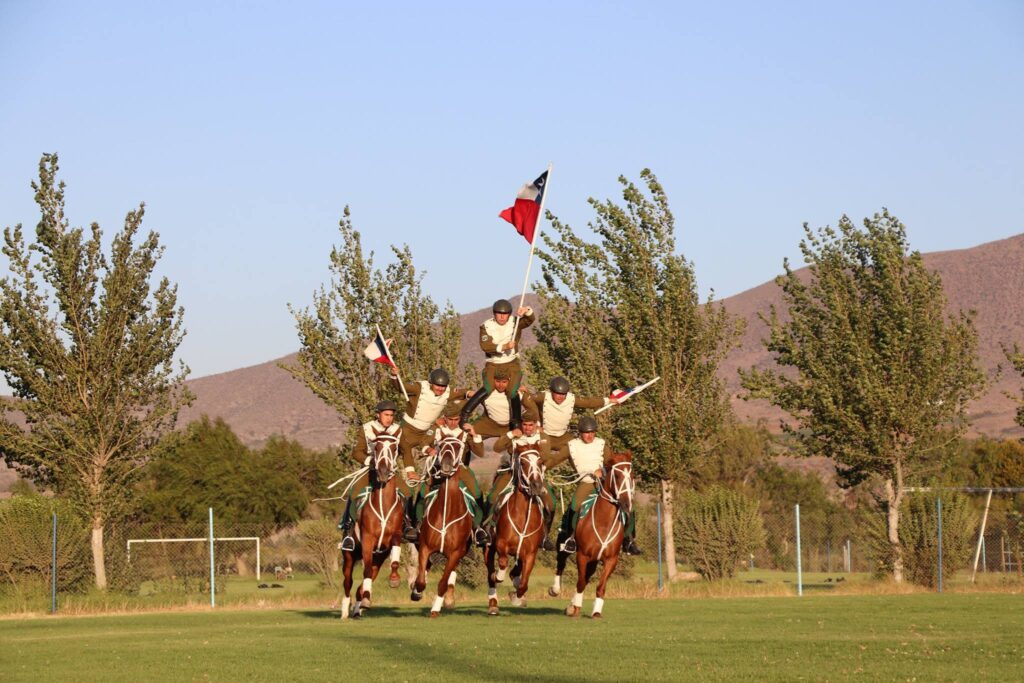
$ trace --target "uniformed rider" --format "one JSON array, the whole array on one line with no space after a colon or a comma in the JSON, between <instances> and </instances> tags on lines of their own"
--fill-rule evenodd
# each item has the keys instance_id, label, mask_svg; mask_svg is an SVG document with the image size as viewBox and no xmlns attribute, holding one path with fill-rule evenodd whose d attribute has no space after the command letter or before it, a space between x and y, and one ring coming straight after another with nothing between
<instances>
[{"instance_id":1,"label":"uniformed rider","mask_svg":"<svg viewBox=\"0 0 1024 683\"><path fill-rule=\"evenodd\" d=\"M481 388L467 401L462 409L462 428L467 428L471 421L476 433L483 439L497 438L518 427L521 417L521 393L517 393L510 399L506 393L510 380L509 371L503 367L498 367L494 373L494 385L491 391ZM483 414L472 420L472 415L476 408L482 406Z\"/></svg>"},{"instance_id":2,"label":"uniformed rider","mask_svg":"<svg viewBox=\"0 0 1024 683\"><path fill-rule=\"evenodd\" d=\"M398 406L394 401L386 400L378 403L376 407L376 419L363 424L349 457L361 467L370 467L376 439L382 435L401 437L402 426L394 421ZM341 550L355 552L355 539L352 532L354 525L354 517L352 509L352 500L363 493L370 484L370 470L368 469L350 487L345 499L344 513L339 525L344 534ZM399 475L396 484L405 501L404 532L407 536L414 528L411 516L411 503L413 491Z\"/></svg>"},{"instance_id":3,"label":"uniformed rider","mask_svg":"<svg viewBox=\"0 0 1024 683\"><path fill-rule=\"evenodd\" d=\"M466 390L449 388L450 378L448 372L442 368L433 369L425 381L404 383L404 387L409 399L403 415L403 423L399 448L406 478L414 484L419 482L419 476L415 469L414 457L412 452L414 448L423 448L432 444L436 423L450 400L457 400L466 398ZM401 390L396 368L392 368L392 382Z\"/></svg>"},{"instance_id":4,"label":"uniformed rider","mask_svg":"<svg viewBox=\"0 0 1024 683\"><path fill-rule=\"evenodd\" d=\"M510 400L518 391L523 376L518 354L522 331L536 321L532 307L520 307L516 312L518 319L512 315L512 305L508 300L500 299L495 302L492 307L493 316L480 325L479 337L480 347L486 357L483 373L484 390L491 391L494 387L494 373L499 367L503 367L509 372L510 382L505 392Z\"/></svg>"},{"instance_id":5,"label":"uniformed rider","mask_svg":"<svg viewBox=\"0 0 1024 683\"><path fill-rule=\"evenodd\" d=\"M570 383L566 378L558 376L551 379L547 390L529 395L524 400L533 404L541 418L542 428L542 437L548 441L550 450L553 455L560 455L574 437L569 427L576 409L596 409L618 402L610 398L578 396L572 392Z\"/></svg>"},{"instance_id":6,"label":"uniformed rider","mask_svg":"<svg viewBox=\"0 0 1024 683\"><path fill-rule=\"evenodd\" d=\"M552 455L547 462L549 469L569 459L581 479L571 503L563 516L559 537L565 539L561 546L563 552L571 553L576 551L575 531L581 506L596 489L597 484L603 475L602 470L612 464L612 450L604 439L597 437L597 420L592 416L586 415L581 418L578 425L579 437L569 441L566 448L557 455ZM638 555L642 552L635 542L635 510L627 520L623 545L624 550L631 555Z\"/></svg>"},{"instance_id":7,"label":"uniformed rider","mask_svg":"<svg viewBox=\"0 0 1024 683\"><path fill-rule=\"evenodd\" d=\"M456 474L462 485L470 492L476 503L476 509L473 516L473 528L474 540L478 546L483 547L489 542L489 537L483 526L485 503L477 478L468 465L468 458L470 454L481 458L484 454L484 446L482 438L477 434L472 425L465 429L460 426L461 402L452 401L445 407L442 422L434 431L433 443L424 450L431 456L436 455L438 444L445 438L457 438L464 444L466 455ZM417 492L417 502L415 508L414 525L422 518L424 502L429 482L424 482Z\"/></svg>"},{"instance_id":8,"label":"uniformed rider","mask_svg":"<svg viewBox=\"0 0 1024 683\"><path fill-rule=\"evenodd\" d=\"M529 450L537 450L543 463L549 459L547 443L541 436L538 418L532 407L524 407L520 428L508 432L500 437L494 444L494 450L502 456L487 498L488 506L488 517L486 523L489 527L493 526L497 506L504 491L510 485L512 477L511 459L513 454ZM554 550L555 546L548 537L554 514L554 500L549 486L546 486L542 498L544 509L544 538L542 544L543 550Z\"/></svg>"}]
</instances>

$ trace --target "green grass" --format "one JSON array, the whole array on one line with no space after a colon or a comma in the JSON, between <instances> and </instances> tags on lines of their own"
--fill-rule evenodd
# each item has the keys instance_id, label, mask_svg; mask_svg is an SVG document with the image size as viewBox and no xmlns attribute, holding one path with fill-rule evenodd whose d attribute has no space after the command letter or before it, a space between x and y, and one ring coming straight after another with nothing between
<instances>
[{"instance_id":1,"label":"green grass","mask_svg":"<svg viewBox=\"0 0 1024 683\"><path fill-rule=\"evenodd\" d=\"M567 600L538 600L522 610L506 608L499 618L486 617L482 600L467 600L438 620L425 619L425 606L377 606L365 620L341 622L334 610L314 609L193 612L96 617L13 619L0 622L0 680L301 680L305 681L370 680L534 679L547 681L696 680L833 680L857 677L867 680L1019 680L1024 666L1024 596L979 593L745 598L690 600L608 600L603 621L571 620L561 613Z\"/></svg>"}]
</instances>

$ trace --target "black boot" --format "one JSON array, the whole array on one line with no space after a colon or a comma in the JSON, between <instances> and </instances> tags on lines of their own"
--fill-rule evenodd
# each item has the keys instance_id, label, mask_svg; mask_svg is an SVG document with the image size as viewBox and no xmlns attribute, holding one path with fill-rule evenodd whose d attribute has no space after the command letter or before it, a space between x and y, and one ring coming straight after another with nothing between
<instances>
[{"instance_id":1,"label":"black boot","mask_svg":"<svg viewBox=\"0 0 1024 683\"><path fill-rule=\"evenodd\" d=\"M474 541L478 547L486 547L490 541L490 535L484 527L482 526L474 528Z\"/></svg>"},{"instance_id":2,"label":"black boot","mask_svg":"<svg viewBox=\"0 0 1024 683\"><path fill-rule=\"evenodd\" d=\"M408 542L413 543L417 543L419 536L419 532L416 523L415 503L411 497L406 499L404 506L404 516L403 539Z\"/></svg>"},{"instance_id":3,"label":"black boot","mask_svg":"<svg viewBox=\"0 0 1024 683\"><path fill-rule=\"evenodd\" d=\"M556 545L550 538L550 530L554 515L554 511L545 509L543 522L544 524L544 536L541 544L541 548L546 551L552 551L556 550Z\"/></svg>"},{"instance_id":4,"label":"black boot","mask_svg":"<svg viewBox=\"0 0 1024 683\"><path fill-rule=\"evenodd\" d=\"M624 539L623 547L626 553L630 555L637 556L642 554L641 548L636 544L635 539L631 537L628 537Z\"/></svg>"},{"instance_id":5,"label":"black boot","mask_svg":"<svg viewBox=\"0 0 1024 683\"><path fill-rule=\"evenodd\" d=\"M352 531L354 524L350 512L351 501L346 503L345 511L337 527L343 532L343 539L339 547L340 551L354 552L355 548L355 540Z\"/></svg>"}]
</instances>

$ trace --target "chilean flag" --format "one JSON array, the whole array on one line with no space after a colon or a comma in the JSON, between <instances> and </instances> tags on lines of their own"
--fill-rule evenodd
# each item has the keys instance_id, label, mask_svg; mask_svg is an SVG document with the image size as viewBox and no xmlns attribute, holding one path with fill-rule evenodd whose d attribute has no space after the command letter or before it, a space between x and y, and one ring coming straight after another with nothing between
<instances>
[{"instance_id":1,"label":"chilean flag","mask_svg":"<svg viewBox=\"0 0 1024 683\"><path fill-rule=\"evenodd\" d=\"M614 389L611 391L610 398L614 401L621 401L630 395L638 388L634 386L634 387L626 389Z\"/></svg>"},{"instance_id":2,"label":"chilean flag","mask_svg":"<svg viewBox=\"0 0 1024 683\"><path fill-rule=\"evenodd\" d=\"M368 345L364 351L364 355L371 361L394 367L395 365L391 358L385 341L382 335L378 329L376 338Z\"/></svg>"},{"instance_id":3,"label":"chilean flag","mask_svg":"<svg viewBox=\"0 0 1024 683\"><path fill-rule=\"evenodd\" d=\"M531 244L533 243L541 206L548 178L548 171L546 171L531 183L524 184L519 191L514 205L500 213L499 217L512 224L521 235Z\"/></svg>"}]
</instances>

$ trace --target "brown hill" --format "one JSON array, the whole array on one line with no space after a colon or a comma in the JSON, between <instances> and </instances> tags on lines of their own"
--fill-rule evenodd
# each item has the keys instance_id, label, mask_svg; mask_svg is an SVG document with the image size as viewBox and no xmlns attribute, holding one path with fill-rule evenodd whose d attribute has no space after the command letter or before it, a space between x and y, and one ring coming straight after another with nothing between
<instances>
[{"instance_id":1,"label":"brown hill","mask_svg":"<svg viewBox=\"0 0 1024 683\"><path fill-rule=\"evenodd\" d=\"M276 432L315 448L339 444L343 433L336 415L276 364L294 362L294 354L275 361L190 381L198 400L181 417L183 424L203 414L223 417L246 443L257 445ZM993 375L1003 359L999 345L1003 343L1024 342L1024 238L1024 234L968 249L925 254L926 263L941 273L952 309L975 309L980 342L979 351L984 367ZM728 310L749 322L741 344L725 362L721 371L734 397L739 391L737 368L771 363L760 342L767 330L756 314L782 302L777 286L770 282L723 300ZM1020 378L1006 372L970 409L974 431L997 437L1024 436L1024 431L1014 424L1015 405L1003 393L1019 389ZM477 327L490 314L486 308L462 316L463 341L461 361L483 362L476 343ZM740 419L751 421L765 419L775 425L780 413L763 403L733 400ZM527 343L534 341L528 331Z\"/></svg>"}]
</instances>

